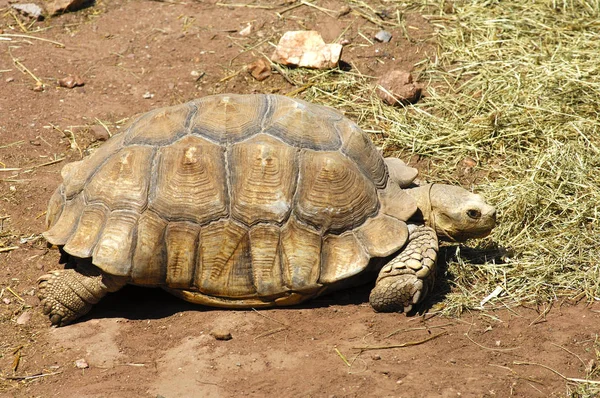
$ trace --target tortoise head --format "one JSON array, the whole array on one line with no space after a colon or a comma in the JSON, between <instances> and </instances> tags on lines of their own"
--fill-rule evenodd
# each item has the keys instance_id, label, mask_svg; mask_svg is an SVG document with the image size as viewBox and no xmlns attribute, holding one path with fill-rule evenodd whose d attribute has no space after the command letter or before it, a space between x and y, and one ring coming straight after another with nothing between
<instances>
[{"instance_id":1,"label":"tortoise head","mask_svg":"<svg viewBox=\"0 0 600 398\"><path fill-rule=\"evenodd\" d=\"M417 213L425 224L435 229L440 239L455 241L464 241L468 239L486 237L496 225L496 211L494 207L486 203L481 196L470 192L460 187L442 184L431 184L405 190L416 200L419 211Z\"/></svg>"}]
</instances>

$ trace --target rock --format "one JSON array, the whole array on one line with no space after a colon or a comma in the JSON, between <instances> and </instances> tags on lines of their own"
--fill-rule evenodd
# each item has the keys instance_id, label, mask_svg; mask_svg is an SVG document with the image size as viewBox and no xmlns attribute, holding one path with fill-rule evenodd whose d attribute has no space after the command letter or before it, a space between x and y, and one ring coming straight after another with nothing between
<instances>
[{"instance_id":1,"label":"rock","mask_svg":"<svg viewBox=\"0 0 600 398\"><path fill-rule=\"evenodd\" d=\"M96 141L107 141L110 136L108 132L103 126L96 125L91 127L90 131Z\"/></svg>"},{"instance_id":2,"label":"rock","mask_svg":"<svg viewBox=\"0 0 600 398\"><path fill-rule=\"evenodd\" d=\"M227 341L232 339L232 337L231 333L225 330L222 330L216 329L210 332L211 337L212 336L217 340Z\"/></svg>"},{"instance_id":3,"label":"rock","mask_svg":"<svg viewBox=\"0 0 600 398\"><path fill-rule=\"evenodd\" d=\"M252 30L252 25L249 23L248 22L247 26L240 30L239 33L240 36L246 36L250 35L250 34Z\"/></svg>"},{"instance_id":4,"label":"rock","mask_svg":"<svg viewBox=\"0 0 600 398\"><path fill-rule=\"evenodd\" d=\"M78 10L94 3L94 0L55 0L51 1L45 5L48 15L53 16L63 12L74 11Z\"/></svg>"},{"instance_id":5,"label":"rock","mask_svg":"<svg viewBox=\"0 0 600 398\"><path fill-rule=\"evenodd\" d=\"M9 305L11 302L12 301L8 298L3 298L2 300L4 304Z\"/></svg>"},{"instance_id":6,"label":"rock","mask_svg":"<svg viewBox=\"0 0 600 398\"><path fill-rule=\"evenodd\" d=\"M271 57L272 61L285 65L296 66L320 69L326 69L335 67L338 63L340 59L343 47L339 44L325 44L320 34L316 31L289 31L284 34Z\"/></svg>"},{"instance_id":7,"label":"rock","mask_svg":"<svg viewBox=\"0 0 600 398\"><path fill-rule=\"evenodd\" d=\"M20 325L24 325L28 323L30 321L32 313L30 312L32 311L25 311L17 318L16 323Z\"/></svg>"},{"instance_id":8,"label":"rock","mask_svg":"<svg viewBox=\"0 0 600 398\"><path fill-rule=\"evenodd\" d=\"M74 363L76 367L80 369L84 369L89 368L89 365L85 359L82 358L77 360Z\"/></svg>"},{"instance_id":9,"label":"rock","mask_svg":"<svg viewBox=\"0 0 600 398\"><path fill-rule=\"evenodd\" d=\"M72 88L79 86L83 86L85 84L83 80L78 76L70 76L70 75L66 77L58 80L59 87Z\"/></svg>"},{"instance_id":10,"label":"rock","mask_svg":"<svg viewBox=\"0 0 600 398\"><path fill-rule=\"evenodd\" d=\"M271 76L271 65L265 58L260 58L248 65L247 66L247 70L252 76L254 78L259 81L262 81L266 79Z\"/></svg>"},{"instance_id":11,"label":"rock","mask_svg":"<svg viewBox=\"0 0 600 398\"><path fill-rule=\"evenodd\" d=\"M44 90L44 84L39 82L37 82L35 86L31 89L35 92L43 92Z\"/></svg>"},{"instance_id":12,"label":"rock","mask_svg":"<svg viewBox=\"0 0 600 398\"><path fill-rule=\"evenodd\" d=\"M154 94L153 94L148 91L149 92L144 93L142 97L142 98L147 99L152 99L154 96Z\"/></svg>"},{"instance_id":13,"label":"rock","mask_svg":"<svg viewBox=\"0 0 600 398\"><path fill-rule=\"evenodd\" d=\"M339 18L348 14L353 10L347 5L343 5L337 12L335 16L337 17L335 18Z\"/></svg>"},{"instance_id":14,"label":"rock","mask_svg":"<svg viewBox=\"0 0 600 398\"><path fill-rule=\"evenodd\" d=\"M24 4L12 4L11 7L16 10L23 15L39 20L43 20L43 9L36 4L30 3Z\"/></svg>"},{"instance_id":15,"label":"rock","mask_svg":"<svg viewBox=\"0 0 600 398\"><path fill-rule=\"evenodd\" d=\"M382 30L378 32L374 37L375 40L380 42L387 43L391 40L392 36L392 34L387 31L383 30Z\"/></svg>"},{"instance_id":16,"label":"rock","mask_svg":"<svg viewBox=\"0 0 600 398\"><path fill-rule=\"evenodd\" d=\"M390 105L404 105L417 102L421 95L421 88L414 84L410 73L405 71L398 70L394 70L380 77L377 89L378 96L386 103Z\"/></svg>"},{"instance_id":17,"label":"rock","mask_svg":"<svg viewBox=\"0 0 600 398\"><path fill-rule=\"evenodd\" d=\"M4 82L9 83L14 81L14 78L13 77L9 77L4 80L6 81Z\"/></svg>"},{"instance_id":18,"label":"rock","mask_svg":"<svg viewBox=\"0 0 600 398\"><path fill-rule=\"evenodd\" d=\"M205 76L205 72L198 71L196 70L192 70L190 73L190 75L196 80L194 81L199 81L201 78Z\"/></svg>"}]
</instances>

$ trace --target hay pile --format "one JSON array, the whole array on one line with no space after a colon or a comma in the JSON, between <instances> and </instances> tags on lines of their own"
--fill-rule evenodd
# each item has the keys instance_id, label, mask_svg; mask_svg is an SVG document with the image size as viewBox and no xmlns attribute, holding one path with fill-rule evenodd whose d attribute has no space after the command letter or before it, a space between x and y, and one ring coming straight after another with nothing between
<instances>
[{"instance_id":1,"label":"hay pile","mask_svg":"<svg viewBox=\"0 0 600 398\"><path fill-rule=\"evenodd\" d=\"M452 10L442 1L419 8L435 27L435 42L439 53L417 67L419 81L427 86L426 97L416 105L395 109L381 104L373 89L373 79L358 73L288 71L296 81L312 84L302 95L306 99L343 109L391 153L412 156L421 166L423 179L434 181L450 181L472 186L498 208L500 224L489 239L472 243L489 255L483 262L468 257L464 247L450 260L446 278L450 282L449 293L442 298L442 310L449 315L480 307L480 301L500 286L503 292L485 304L485 309L518 304L546 304L560 300L600 300L600 226L599 222L600 180L600 1L476 1L469 2L455 2ZM477 165L464 171L464 161ZM364 2L353 2L354 7L367 7ZM397 4L409 11L411 6Z\"/></svg>"}]
</instances>

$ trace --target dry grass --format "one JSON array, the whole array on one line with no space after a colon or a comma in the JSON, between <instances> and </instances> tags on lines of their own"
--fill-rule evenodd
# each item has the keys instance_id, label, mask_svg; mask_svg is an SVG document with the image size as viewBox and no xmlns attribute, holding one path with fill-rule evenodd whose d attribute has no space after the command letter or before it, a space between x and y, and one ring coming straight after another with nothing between
<instances>
[{"instance_id":1,"label":"dry grass","mask_svg":"<svg viewBox=\"0 0 600 398\"><path fill-rule=\"evenodd\" d=\"M529 1L473 1L455 1L453 13L444 14L444 2L435 2L422 9L435 27L436 55L417 67L419 80L428 86L426 97L416 105L400 109L384 106L374 95L372 78L355 74L330 72L325 80L317 73L302 78L318 82L303 94L307 99L341 108L390 150L400 149L427 165L424 179L470 184L498 208L500 223L489 239L475 244L479 249L501 248L494 253L504 253L483 261L472 261L460 254L468 251L463 248L449 264L447 279L451 282L451 290L443 300L443 312L456 315L468 309L477 309L481 300L498 286L503 288L501 295L489 301L484 308L520 304L545 304L558 300L600 300L600 223L600 0ZM599 393L594 386L578 386L571 396L584 397ZM465 158L475 159L477 164L469 176L459 171Z\"/></svg>"}]
</instances>

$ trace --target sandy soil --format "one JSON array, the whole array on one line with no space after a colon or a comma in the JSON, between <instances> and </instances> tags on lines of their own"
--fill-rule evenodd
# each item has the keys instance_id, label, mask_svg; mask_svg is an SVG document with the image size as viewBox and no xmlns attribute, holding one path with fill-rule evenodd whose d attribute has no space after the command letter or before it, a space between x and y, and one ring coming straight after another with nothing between
<instances>
[{"instance_id":1,"label":"sandy soil","mask_svg":"<svg viewBox=\"0 0 600 398\"><path fill-rule=\"evenodd\" d=\"M60 169L67 162L80 159L89 148L102 144L96 140L102 122L113 132L132 114L214 93L289 92L296 89L278 74L258 83L241 68L271 50L269 42L277 42L283 31L305 29L318 29L329 43L340 36L352 43L344 51L343 60L359 72L377 77L389 69L410 69L432 51L427 39L433 28L417 13L406 14L412 40L395 30L392 42L370 44L360 34L370 38L380 29L355 12L336 17L344 4L339 1L319 1L319 6L334 11L329 13L304 5L276 14L296 3L282 3L273 9L222 6L213 1L167 2L128 0L100 1L94 7L31 24L27 18L7 13L8 1L0 0L0 29L7 40L0 40L0 331L0 396L19 397L231 397L235 396L388 397L540 397L565 396L567 381L550 368L567 377L582 378L596 355L600 308L559 305L550 308L526 308L464 315L461 319L374 313L368 304L369 286L334 294L296 308L260 311L230 311L201 308L180 301L159 290L128 287L106 298L81 322L62 328L50 328L35 296L37 276L58 266L58 253L47 249L41 235L47 201L60 180ZM58 80L70 75L79 76L86 84L72 89L58 87ZM232 340L217 340L210 332L231 332ZM60 43L13 36L6 34L26 34ZM251 23L252 34L242 37L238 32ZM82 370L74 364L81 358L90 366ZM36 78L45 84L44 91L35 91Z\"/></svg>"}]
</instances>

